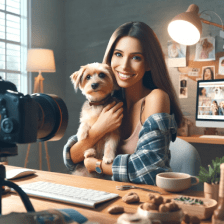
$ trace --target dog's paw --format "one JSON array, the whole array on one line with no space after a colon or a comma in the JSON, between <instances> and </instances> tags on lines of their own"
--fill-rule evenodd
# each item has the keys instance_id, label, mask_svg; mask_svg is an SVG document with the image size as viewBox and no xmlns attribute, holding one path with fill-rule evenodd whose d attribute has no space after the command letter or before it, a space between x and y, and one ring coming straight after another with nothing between
<instances>
[{"instance_id":1,"label":"dog's paw","mask_svg":"<svg viewBox=\"0 0 224 224\"><path fill-rule=\"evenodd\" d=\"M85 158L92 157L96 157L96 150L92 148L89 149L84 152L84 156Z\"/></svg>"},{"instance_id":2,"label":"dog's paw","mask_svg":"<svg viewBox=\"0 0 224 224\"><path fill-rule=\"evenodd\" d=\"M104 156L103 158L103 162L107 164L109 164L113 162L114 158L112 157L108 157Z\"/></svg>"}]
</instances>

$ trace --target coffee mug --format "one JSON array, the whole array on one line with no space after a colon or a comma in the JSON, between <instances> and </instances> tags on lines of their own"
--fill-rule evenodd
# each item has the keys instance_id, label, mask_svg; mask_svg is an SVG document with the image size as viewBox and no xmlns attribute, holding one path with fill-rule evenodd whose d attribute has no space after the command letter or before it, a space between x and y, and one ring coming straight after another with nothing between
<instances>
[{"instance_id":1,"label":"coffee mug","mask_svg":"<svg viewBox=\"0 0 224 224\"><path fill-rule=\"evenodd\" d=\"M156 185L161 188L167 191L174 192L179 192L185 190L194 185L196 185L199 183L199 179L195 176L191 176L191 175L185 173L171 172L163 172L165 173L160 173L156 175Z\"/></svg>"}]
</instances>

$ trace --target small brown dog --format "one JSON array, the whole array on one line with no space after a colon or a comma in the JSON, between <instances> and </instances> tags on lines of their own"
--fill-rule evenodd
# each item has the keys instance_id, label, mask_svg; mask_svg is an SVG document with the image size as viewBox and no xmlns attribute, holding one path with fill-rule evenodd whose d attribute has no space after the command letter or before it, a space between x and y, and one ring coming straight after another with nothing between
<instances>
[{"instance_id":1,"label":"small brown dog","mask_svg":"<svg viewBox=\"0 0 224 224\"><path fill-rule=\"evenodd\" d=\"M116 82L112 71L109 65L100 63L92 63L81 67L79 71L74 72L70 77L76 91L77 91L78 87L86 97L87 99L83 105L80 118L80 125L77 133L78 141L84 139L88 136L88 132L94 123L95 123L104 107L110 103L114 100L118 101L117 99L112 97L111 95L113 91L119 88ZM116 149L120 138L119 131L118 129L110 133L107 133L94 147L89 149L85 151L84 156L85 158L90 157L95 157L99 159L103 159L104 163L112 163L116 153Z\"/></svg>"}]
</instances>

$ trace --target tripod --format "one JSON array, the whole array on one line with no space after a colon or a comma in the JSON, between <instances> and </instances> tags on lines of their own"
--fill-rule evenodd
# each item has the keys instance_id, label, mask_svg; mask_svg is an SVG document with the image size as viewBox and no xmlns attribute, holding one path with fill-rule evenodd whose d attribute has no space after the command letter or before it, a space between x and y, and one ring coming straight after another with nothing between
<instances>
[{"instance_id":1,"label":"tripod","mask_svg":"<svg viewBox=\"0 0 224 224\"><path fill-rule=\"evenodd\" d=\"M28 213L29 212L35 212L35 211L32 204L31 203L28 196L27 195L19 186L12 182L8 181L5 180L6 174L5 166L4 165L0 165L0 215L2 215L2 195L4 191L4 186L7 186L14 189L19 195Z\"/></svg>"}]
</instances>

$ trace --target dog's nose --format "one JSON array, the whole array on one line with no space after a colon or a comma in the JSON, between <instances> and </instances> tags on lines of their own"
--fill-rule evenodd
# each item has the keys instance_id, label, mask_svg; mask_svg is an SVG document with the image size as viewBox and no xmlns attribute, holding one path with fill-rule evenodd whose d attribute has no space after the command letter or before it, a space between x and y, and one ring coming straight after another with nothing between
<instances>
[{"instance_id":1,"label":"dog's nose","mask_svg":"<svg viewBox=\"0 0 224 224\"><path fill-rule=\"evenodd\" d=\"M92 83L91 85L92 89L96 89L99 85L99 83Z\"/></svg>"}]
</instances>

